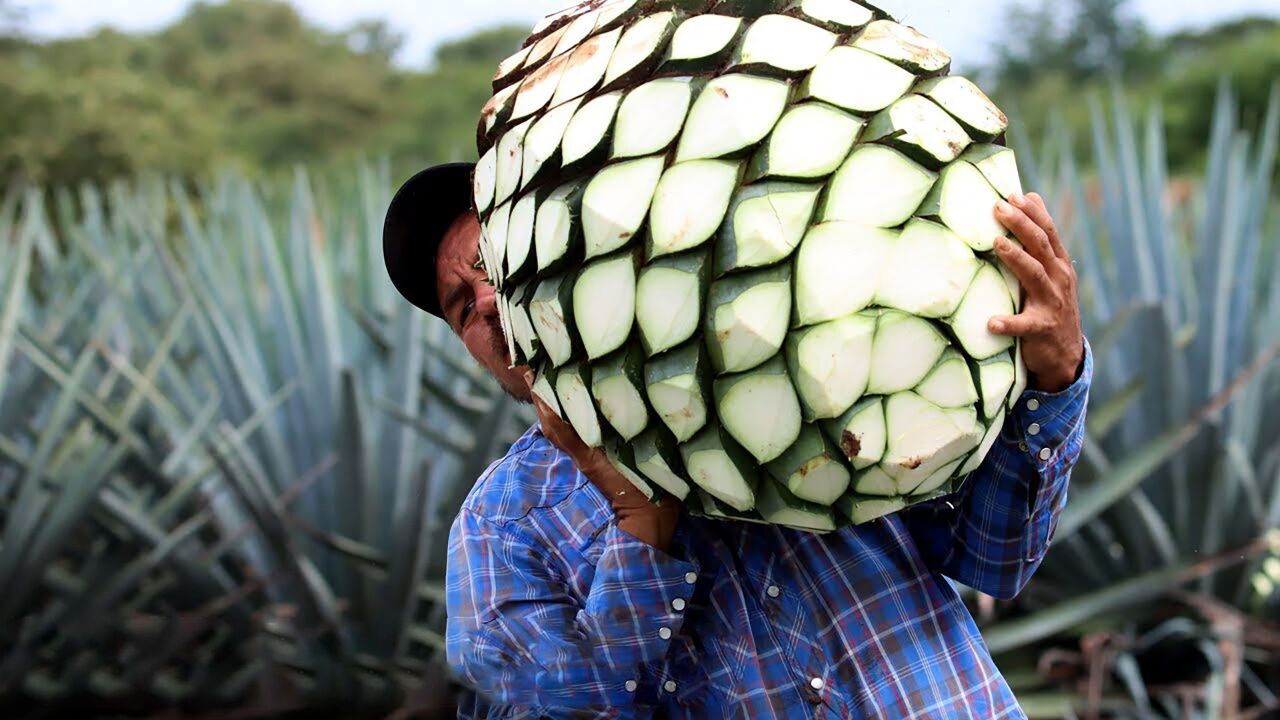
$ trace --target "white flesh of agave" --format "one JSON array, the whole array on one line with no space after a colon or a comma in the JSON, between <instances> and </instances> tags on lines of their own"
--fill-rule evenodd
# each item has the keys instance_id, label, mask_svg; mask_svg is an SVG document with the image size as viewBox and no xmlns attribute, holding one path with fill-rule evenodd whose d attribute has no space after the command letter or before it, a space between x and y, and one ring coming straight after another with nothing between
<instances>
[{"instance_id":1,"label":"white flesh of agave","mask_svg":"<svg viewBox=\"0 0 1280 720\"><path fill-rule=\"evenodd\" d=\"M572 355L573 347L571 332L566 319L567 310L562 303L562 281L549 280L544 281L531 301L529 306L530 318L536 330L539 340L551 361L553 366L558 367L568 361Z\"/></svg>"},{"instance_id":2,"label":"white flesh of agave","mask_svg":"<svg viewBox=\"0 0 1280 720\"><path fill-rule=\"evenodd\" d=\"M669 378L649 385L647 389L650 402L654 410L664 422L678 441L685 442L706 425L707 419L707 410L697 377L691 373Z\"/></svg>"},{"instance_id":3,"label":"white flesh of agave","mask_svg":"<svg viewBox=\"0 0 1280 720\"><path fill-rule=\"evenodd\" d=\"M677 149L677 162L726 156L752 146L764 139L777 123L786 107L790 92L790 85L784 81L742 74L732 74L716 78L707 84L694 103Z\"/></svg>"},{"instance_id":4,"label":"white flesh of agave","mask_svg":"<svg viewBox=\"0 0 1280 720\"><path fill-rule=\"evenodd\" d=\"M535 223L535 253L539 271L544 270L555 260L563 256L567 250L573 228L573 212L569 205L569 198L577 189L576 185L570 184L561 187L550 193L538 208Z\"/></svg>"},{"instance_id":5,"label":"white flesh of agave","mask_svg":"<svg viewBox=\"0 0 1280 720\"><path fill-rule=\"evenodd\" d=\"M539 373L531 388L533 394L540 399L555 413L557 417L564 418L564 414L554 390L553 386L544 373Z\"/></svg>"},{"instance_id":6,"label":"white flesh of agave","mask_svg":"<svg viewBox=\"0 0 1280 720\"><path fill-rule=\"evenodd\" d=\"M790 257L801 241L814 213L820 191L819 187L784 183L766 184L752 186L744 190L733 207L730 225L732 232L722 233L720 242L732 245L724 251L733 258L732 263L721 266L723 271L766 266Z\"/></svg>"},{"instance_id":7,"label":"white flesh of agave","mask_svg":"<svg viewBox=\"0 0 1280 720\"><path fill-rule=\"evenodd\" d=\"M899 498L886 499L864 498L852 498L846 495L840 502L841 511L856 524L862 524L901 511L907 507L906 499Z\"/></svg>"},{"instance_id":8,"label":"white flesh of agave","mask_svg":"<svg viewBox=\"0 0 1280 720\"><path fill-rule=\"evenodd\" d=\"M1012 149L996 145L983 144L970 147L960 158L965 161L972 163L986 178L1002 197L1007 198L1017 194L1022 194L1023 190L1015 153Z\"/></svg>"},{"instance_id":9,"label":"white flesh of agave","mask_svg":"<svg viewBox=\"0 0 1280 720\"><path fill-rule=\"evenodd\" d=\"M880 317L873 348L868 393L880 395L893 394L916 387L936 365L948 343L946 339L928 320L894 311L887 311Z\"/></svg>"},{"instance_id":10,"label":"white flesh of agave","mask_svg":"<svg viewBox=\"0 0 1280 720\"><path fill-rule=\"evenodd\" d=\"M582 208L582 219L587 259L608 254L626 245L639 231L647 215L659 181L663 173L664 159L660 157L647 157L610 165L595 175L586 188Z\"/></svg>"},{"instance_id":11,"label":"white flesh of agave","mask_svg":"<svg viewBox=\"0 0 1280 720\"><path fill-rule=\"evenodd\" d=\"M1010 393L1014 385L1017 371L1015 364L1008 356L1003 354L979 363L979 374L982 397L983 416L990 419L1005 408L1005 403L1010 399Z\"/></svg>"},{"instance_id":12,"label":"white flesh of agave","mask_svg":"<svg viewBox=\"0 0 1280 720\"><path fill-rule=\"evenodd\" d=\"M511 121L519 121L537 113L547 107L568 67L572 55L562 55L552 59L532 72L521 84L516 95L511 117Z\"/></svg>"},{"instance_id":13,"label":"white flesh of agave","mask_svg":"<svg viewBox=\"0 0 1280 720\"><path fill-rule=\"evenodd\" d=\"M536 332L529 317L527 308L517 305L512 305L512 328L515 339L526 359L532 357L536 351Z\"/></svg>"},{"instance_id":14,"label":"white flesh of agave","mask_svg":"<svg viewBox=\"0 0 1280 720\"><path fill-rule=\"evenodd\" d=\"M590 447L601 447L603 443L603 436L595 404L589 390L580 374L572 369L566 369L558 374L556 381L556 391L565 415L583 442Z\"/></svg>"},{"instance_id":15,"label":"white flesh of agave","mask_svg":"<svg viewBox=\"0 0 1280 720\"><path fill-rule=\"evenodd\" d=\"M642 272L637 286L636 315L641 334L651 354L657 354L681 344L693 336L701 319L701 297L705 288L697 273L674 267L649 265Z\"/></svg>"},{"instance_id":16,"label":"white flesh of agave","mask_svg":"<svg viewBox=\"0 0 1280 720\"><path fill-rule=\"evenodd\" d=\"M830 50L815 68L804 84L804 95L862 114L874 113L887 107L910 90L916 79L911 73L872 53L853 47L839 46ZM850 78L857 78L857 82L850 82Z\"/></svg>"},{"instance_id":17,"label":"white flesh of agave","mask_svg":"<svg viewBox=\"0 0 1280 720\"><path fill-rule=\"evenodd\" d=\"M761 491L757 500L757 510L765 520L771 523L816 532L830 532L836 529L834 515L830 508L804 501L796 497L783 495L786 491L770 479L762 483Z\"/></svg>"},{"instance_id":18,"label":"white flesh of agave","mask_svg":"<svg viewBox=\"0 0 1280 720\"><path fill-rule=\"evenodd\" d=\"M965 459L961 458L951 462L936 471L910 493L914 496L926 496L942 489L955 476L956 472L961 466Z\"/></svg>"},{"instance_id":19,"label":"white flesh of agave","mask_svg":"<svg viewBox=\"0 0 1280 720\"><path fill-rule=\"evenodd\" d=\"M672 11L654 13L640 20L627 29L618 43L605 73L604 84L608 86L624 75L633 71L648 58L654 55L666 36L668 27L676 15Z\"/></svg>"},{"instance_id":20,"label":"white flesh of agave","mask_svg":"<svg viewBox=\"0 0 1280 720\"><path fill-rule=\"evenodd\" d=\"M487 266L492 268L492 274L491 279L497 288L501 289L504 284L504 275L502 270L506 254L506 245L509 234L509 222L512 208L512 204L508 202L500 206L491 214L488 224L488 233L490 256L486 262Z\"/></svg>"},{"instance_id":21,"label":"white flesh of agave","mask_svg":"<svg viewBox=\"0 0 1280 720\"><path fill-rule=\"evenodd\" d=\"M967 245L947 228L929 221L917 219L909 223L892 245L883 268L876 297L877 304L923 317L946 318L957 310L981 264Z\"/></svg>"},{"instance_id":22,"label":"white flesh of agave","mask_svg":"<svg viewBox=\"0 0 1280 720\"><path fill-rule=\"evenodd\" d=\"M788 359L798 393L814 419L826 419L839 417L855 404L865 392L869 381L872 350L876 327L876 318L866 315L853 315L848 317L793 333L788 340Z\"/></svg>"},{"instance_id":23,"label":"white flesh of agave","mask_svg":"<svg viewBox=\"0 0 1280 720\"><path fill-rule=\"evenodd\" d=\"M544 165L560 148L567 127L581 103L580 98L560 105L548 112L535 122L526 135L523 148L523 166L521 188L526 187L538 174Z\"/></svg>"},{"instance_id":24,"label":"white flesh of agave","mask_svg":"<svg viewBox=\"0 0 1280 720\"><path fill-rule=\"evenodd\" d=\"M933 405L912 391L892 395L886 402L885 416L888 439L885 457L881 464L885 472L897 482L898 494L910 494L935 473L947 465L961 458L977 446L982 437L974 409L969 407L967 416L954 415Z\"/></svg>"},{"instance_id":25,"label":"white flesh of agave","mask_svg":"<svg viewBox=\"0 0 1280 720\"><path fill-rule=\"evenodd\" d=\"M856 30L865 26L875 18L871 10L851 0L804 0L801 4L801 10L803 14L817 21L836 25L845 30Z\"/></svg>"},{"instance_id":26,"label":"white flesh of agave","mask_svg":"<svg viewBox=\"0 0 1280 720\"><path fill-rule=\"evenodd\" d=\"M745 468L739 466L720 442L719 431L713 427L704 431L694 442L684 445L681 449L690 478L706 492L735 510L746 512L755 506L755 496Z\"/></svg>"},{"instance_id":27,"label":"white flesh of agave","mask_svg":"<svg viewBox=\"0 0 1280 720\"><path fill-rule=\"evenodd\" d=\"M961 159L942 170L940 179L924 202L920 210L922 216L938 217L975 251L986 252L992 250L996 237L1008 236L1008 230L995 217L995 208L1001 197L995 189L975 166Z\"/></svg>"},{"instance_id":28,"label":"white flesh of agave","mask_svg":"<svg viewBox=\"0 0 1280 720\"><path fill-rule=\"evenodd\" d=\"M930 98L954 117L974 136L983 139L995 139L1007 129L1008 119L1001 110L970 80L962 76L946 76L928 80L917 86L916 92Z\"/></svg>"},{"instance_id":29,"label":"white flesh of agave","mask_svg":"<svg viewBox=\"0 0 1280 720\"><path fill-rule=\"evenodd\" d=\"M959 408L972 406L980 399L969 365L961 354L949 347L938 364L914 391L924 399L941 408Z\"/></svg>"},{"instance_id":30,"label":"white flesh of agave","mask_svg":"<svg viewBox=\"0 0 1280 720\"><path fill-rule=\"evenodd\" d=\"M797 397L782 360L778 358L742 375L718 380L716 390L718 414L725 430L762 465L781 456L798 438L802 424L801 411Z\"/></svg>"},{"instance_id":31,"label":"white flesh of agave","mask_svg":"<svg viewBox=\"0 0 1280 720\"><path fill-rule=\"evenodd\" d=\"M522 268L527 261L532 247L537 206L536 193L530 192L517 201L511 211L508 234L506 244L505 261L507 275Z\"/></svg>"},{"instance_id":32,"label":"white flesh of agave","mask_svg":"<svg viewBox=\"0 0 1280 720\"><path fill-rule=\"evenodd\" d=\"M968 355L975 360L985 360L1013 346L1013 338L992 334L987 326L993 316L1014 314L1014 304L1009 292L1009 287L998 269L989 263L983 263L958 309L949 321L953 331Z\"/></svg>"},{"instance_id":33,"label":"white flesh of agave","mask_svg":"<svg viewBox=\"0 0 1280 720\"><path fill-rule=\"evenodd\" d=\"M629 441L645 430L648 422L648 409L641 395L626 375L619 374L596 382L593 389L599 404L600 411L622 438Z\"/></svg>"},{"instance_id":34,"label":"white flesh of agave","mask_svg":"<svg viewBox=\"0 0 1280 720\"><path fill-rule=\"evenodd\" d=\"M532 125L532 121L527 121L509 130L499 141L498 146L495 203L500 205L508 200L519 186L522 175L523 155L523 142L528 131Z\"/></svg>"},{"instance_id":35,"label":"white flesh of agave","mask_svg":"<svg viewBox=\"0 0 1280 720\"><path fill-rule=\"evenodd\" d=\"M639 0L615 0L604 5L598 11L596 31L603 30L616 22L636 6Z\"/></svg>"},{"instance_id":36,"label":"white flesh of agave","mask_svg":"<svg viewBox=\"0 0 1280 720\"><path fill-rule=\"evenodd\" d=\"M660 153L672 144L682 128L692 100L692 80L687 78L662 78L644 84L627 94L620 107L614 132L612 156L616 158L627 158Z\"/></svg>"},{"instance_id":37,"label":"white flesh of agave","mask_svg":"<svg viewBox=\"0 0 1280 720\"><path fill-rule=\"evenodd\" d=\"M934 103L919 95L908 95L875 116L869 123L863 138L868 142L883 141L905 152L911 153L936 167L954 162L972 141L962 127L949 115Z\"/></svg>"},{"instance_id":38,"label":"white flesh of agave","mask_svg":"<svg viewBox=\"0 0 1280 720\"><path fill-rule=\"evenodd\" d=\"M687 497L691 489L687 481L677 474L652 442L646 443L644 437L637 439L635 446L635 459L638 470L654 483L678 499L683 500Z\"/></svg>"},{"instance_id":39,"label":"white flesh of agave","mask_svg":"<svg viewBox=\"0 0 1280 720\"><path fill-rule=\"evenodd\" d=\"M484 213L490 208L494 200L496 187L497 159L497 147L493 146L478 161L473 174L473 195L477 212Z\"/></svg>"},{"instance_id":40,"label":"white flesh of agave","mask_svg":"<svg viewBox=\"0 0 1280 720\"><path fill-rule=\"evenodd\" d=\"M560 40L566 31L568 27L561 28L542 37L533 44L524 66L526 68L535 68L551 57ZM538 34L536 26L534 34Z\"/></svg>"},{"instance_id":41,"label":"white flesh of agave","mask_svg":"<svg viewBox=\"0 0 1280 720\"><path fill-rule=\"evenodd\" d=\"M718 160L696 160L674 164L663 174L654 193L650 221L651 259L698 247L714 236L727 212L736 185L740 176L740 163ZM641 191L632 189L633 194Z\"/></svg>"},{"instance_id":42,"label":"white flesh of agave","mask_svg":"<svg viewBox=\"0 0 1280 720\"><path fill-rule=\"evenodd\" d=\"M911 28L889 20L878 20L869 24L854 41L854 46L874 53L910 69L914 72L933 73L946 69L950 64L951 58L935 41Z\"/></svg>"},{"instance_id":43,"label":"white flesh of agave","mask_svg":"<svg viewBox=\"0 0 1280 720\"><path fill-rule=\"evenodd\" d=\"M795 296L799 325L805 326L842 318L864 309L874 300L880 281L878 269L883 267L897 237L897 232L853 223L829 222L812 227L801 243L796 261Z\"/></svg>"},{"instance_id":44,"label":"white flesh of agave","mask_svg":"<svg viewBox=\"0 0 1280 720\"><path fill-rule=\"evenodd\" d=\"M622 33L620 28L591 38L581 45L573 52L551 102L553 107L569 100L579 98L599 86Z\"/></svg>"},{"instance_id":45,"label":"white flesh of agave","mask_svg":"<svg viewBox=\"0 0 1280 720\"><path fill-rule=\"evenodd\" d=\"M880 462L885 451L887 441L883 397L869 397L860 401L835 423L839 445L846 458L850 460L856 470L863 470Z\"/></svg>"},{"instance_id":46,"label":"white flesh of agave","mask_svg":"<svg viewBox=\"0 0 1280 720\"><path fill-rule=\"evenodd\" d=\"M1005 421L1005 415L1002 411L998 416L993 418L979 446L959 470L958 474L962 476L967 475L978 469L999 438Z\"/></svg>"},{"instance_id":47,"label":"white flesh of agave","mask_svg":"<svg viewBox=\"0 0 1280 720\"><path fill-rule=\"evenodd\" d=\"M848 156L864 124L862 120L823 103L811 102L798 105L787 112L778 123L763 150L764 156L756 173L757 177L808 178L822 178L836 171Z\"/></svg>"},{"instance_id":48,"label":"white flesh of agave","mask_svg":"<svg viewBox=\"0 0 1280 720\"><path fill-rule=\"evenodd\" d=\"M581 14L565 27L565 31L553 51L553 56L558 56L564 53L569 52L580 46L596 28L597 24L598 10Z\"/></svg>"},{"instance_id":49,"label":"white flesh of agave","mask_svg":"<svg viewBox=\"0 0 1280 720\"><path fill-rule=\"evenodd\" d=\"M846 221L878 227L897 227L910 218L920 206L938 179L938 174L925 168L896 150L878 145L862 145L853 152L838 170L831 182L822 214L823 221Z\"/></svg>"},{"instance_id":50,"label":"white flesh of agave","mask_svg":"<svg viewBox=\"0 0 1280 720\"><path fill-rule=\"evenodd\" d=\"M635 262L632 254L625 254L600 260L586 266L579 275L573 290L574 317L578 332L589 359L594 360L605 356L622 347L630 333L634 322L636 281Z\"/></svg>"},{"instance_id":51,"label":"white flesh of agave","mask_svg":"<svg viewBox=\"0 0 1280 720\"><path fill-rule=\"evenodd\" d=\"M494 77L494 81L498 82L503 80L522 67L533 49L532 44L521 49L500 63Z\"/></svg>"},{"instance_id":52,"label":"white flesh of agave","mask_svg":"<svg viewBox=\"0 0 1280 720\"><path fill-rule=\"evenodd\" d=\"M884 469L877 465L869 468L859 474L855 481L855 488L856 492L863 495L892 497L905 494L899 491L898 483L884 471Z\"/></svg>"},{"instance_id":53,"label":"white flesh of agave","mask_svg":"<svg viewBox=\"0 0 1280 720\"><path fill-rule=\"evenodd\" d=\"M812 69L834 46L838 38L836 34L799 19L776 14L762 16L754 22L745 34L739 53L738 65L766 65L791 73L797 73Z\"/></svg>"},{"instance_id":54,"label":"white flesh of agave","mask_svg":"<svg viewBox=\"0 0 1280 720\"><path fill-rule=\"evenodd\" d=\"M788 278L778 282L763 282L743 292L732 301L715 308L712 318L712 327L708 329L719 348L723 362L722 372L731 373L742 372L758 365L776 353L784 342L790 315L791 284Z\"/></svg>"},{"instance_id":55,"label":"white flesh of agave","mask_svg":"<svg viewBox=\"0 0 1280 720\"><path fill-rule=\"evenodd\" d=\"M646 478L636 472L622 460L610 444L606 443L606 455L613 467L637 489L646 499L653 501L657 496L657 492Z\"/></svg>"},{"instance_id":56,"label":"white flesh of agave","mask_svg":"<svg viewBox=\"0 0 1280 720\"><path fill-rule=\"evenodd\" d=\"M1008 406L1011 411L1014 406L1026 391L1029 385L1029 381L1028 372L1022 352L1021 340L1018 340L1016 345L1015 364L1015 379L1014 386L1011 392Z\"/></svg>"},{"instance_id":57,"label":"white flesh of agave","mask_svg":"<svg viewBox=\"0 0 1280 720\"><path fill-rule=\"evenodd\" d=\"M614 124L615 116L622 98L622 93L609 93L595 98L583 105L575 114L564 134L561 147L562 153L562 165L568 166L588 156L604 142Z\"/></svg>"},{"instance_id":58,"label":"white flesh of agave","mask_svg":"<svg viewBox=\"0 0 1280 720\"><path fill-rule=\"evenodd\" d=\"M695 16L684 21L677 27L670 46L670 59L674 61L692 61L713 56L724 51L737 35L744 22L741 18L707 14Z\"/></svg>"}]
</instances>

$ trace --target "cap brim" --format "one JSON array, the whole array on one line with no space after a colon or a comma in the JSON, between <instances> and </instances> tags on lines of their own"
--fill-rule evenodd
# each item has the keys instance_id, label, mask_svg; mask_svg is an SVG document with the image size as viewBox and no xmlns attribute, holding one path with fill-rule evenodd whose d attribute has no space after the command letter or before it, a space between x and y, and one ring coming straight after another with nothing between
<instances>
[{"instance_id":1,"label":"cap brim","mask_svg":"<svg viewBox=\"0 0 1280 720\"><path fill-rule=\"evenodd\" d=\"M388 207L383 230L384 263L394 286L411 303L430 314L443 318L436 287L436 254L445 234L460 215L471 210L471 176L475 165L468 163L451 163L427 168L409 179L399 190Z\"/></svg>"}]
</instances>

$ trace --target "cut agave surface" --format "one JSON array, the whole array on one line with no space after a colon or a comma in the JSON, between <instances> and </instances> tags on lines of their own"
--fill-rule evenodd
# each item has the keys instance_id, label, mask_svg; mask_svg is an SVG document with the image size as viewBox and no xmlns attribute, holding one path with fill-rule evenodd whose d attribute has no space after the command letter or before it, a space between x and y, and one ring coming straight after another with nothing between
<instances>
[{"instance_id":1,"label":"cut agave surface","mask_svg":"<svg viewBox=\"0 0 1280 720\"><path fill-rule=\"evenodd\" d=\"M975 83L950 73L950 56L930 38L862 0L589 0L547 18L493 76L494 95L480 113L472 191L481 231L478 248L512 364L534 370L533 393L564 419L647 499L682 502L688 512L716 520L773 524L819 533L869 521L957 491L989 453L1028 381L1019 343L988 331L991 317L1016 313L1023 293L1014 275L991 256L994 240L1009 233L994 217L995 203L1023 191L1016 156L1003 145L1009 119Z\"/></svg>"}]
</instances>

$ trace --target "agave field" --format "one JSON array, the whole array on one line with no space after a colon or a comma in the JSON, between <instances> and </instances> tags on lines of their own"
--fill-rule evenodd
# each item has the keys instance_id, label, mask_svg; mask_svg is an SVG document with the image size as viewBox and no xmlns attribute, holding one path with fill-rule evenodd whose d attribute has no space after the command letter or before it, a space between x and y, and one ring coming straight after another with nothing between
<instances>
[{"instance_id":1,"label":"agave field","mask_svg":"<svg viewBox=\"0 0 1280 720\"><path fill-rule=\"evenodd\" d=\"M445 327L402 302L385 278L380 251L382 216L395 184L385 166L367 166L342 177L299 174L288 184L224 176L192 187L155 178L73 189L12 188L0 201L0 660L0 714L21 718L35 707L130 710L248 707L264 714L319 707L365 715L448 707L452 693L440 660L446 537L454 512L474 480L533 419L475 369ZM1086 323L1098 360L1089 439L1053 549L1035 581L1014 604L970 596L997 660L1033 716L1260 717L1280 694L1280 440L1280 233L1273 181L1280 130L1280 91L1257 132L1244 132L1230 90L1223 86L1203 178L1168 178L1158 109L1137 123L1119 102L1098 105L1090 157L1078 156L1061 133L1033 139L1010 135L1025 185L1047 195L1081 268Z\"/></svg>"}]
</instances>

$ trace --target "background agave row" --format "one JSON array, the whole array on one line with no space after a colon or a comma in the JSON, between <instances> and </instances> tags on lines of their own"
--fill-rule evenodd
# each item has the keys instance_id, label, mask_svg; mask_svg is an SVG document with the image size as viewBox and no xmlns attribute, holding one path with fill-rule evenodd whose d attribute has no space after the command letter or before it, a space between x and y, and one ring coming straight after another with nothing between
<instances>
[{"instance_id":1,"label":"background agave row","mask_svg":"<svg viewBox=\"0 0 1280 720\"><path fill-rule=\"evenodd\" d=\"M483 377L444 328L401 302L384 278L379 248L382 212L394 186L385 167L364 167L344 178L296 176L291 184L258 185L233 177L190 189L155 179L74 191L18 190L0 201L0 595L0 715L21 717L35 705L140 710L168 704L204 712L222 703L267 712L321 707L371 715L408 707L441 710L452 701L440 662L445 541L452 515L473 481L532 419ZM1099 366L1088 443L1052 553L1028 591L1012 605L970 596L996 658L1034 717L1057 717L1102 708L1124 717L1229 717L1237 708L1275 706L1280 692L1280 628L1264 619L1280 612L1280 246L1273 181L1280 130L1280 90L1259 136L1239 133L1234 100L1225 86L1217 106L1206 177L1194 182L1166 177L1159 110L1138 127L1120 102L1096 112L1089 174L1061 132L1042 141L1013 137L1028 185L1048 195L1082 267L1086 321Z\"/></svg>"}]
</instances>

